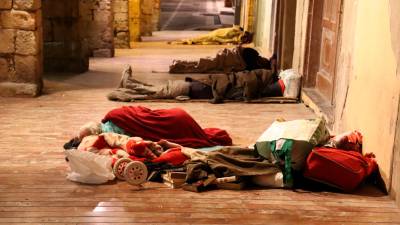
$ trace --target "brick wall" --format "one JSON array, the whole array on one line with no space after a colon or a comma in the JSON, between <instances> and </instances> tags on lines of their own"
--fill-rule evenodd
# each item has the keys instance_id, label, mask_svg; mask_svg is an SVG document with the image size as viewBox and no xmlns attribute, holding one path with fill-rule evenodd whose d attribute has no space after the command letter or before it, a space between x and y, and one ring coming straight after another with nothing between
<instances>
[{"instance_id":1,"label":"brick wall","mask_svg":"<svg viewBox=\"0 0 400 225\"><path fill-rule=\"evenodd\" d=\"M0 96L29 95L36 96L41 92L42 84L41 76L42 74L42 47L41 49L42 37L41 6L41 0L1 0L0 3Z\"/></svg>"}]
</instances>

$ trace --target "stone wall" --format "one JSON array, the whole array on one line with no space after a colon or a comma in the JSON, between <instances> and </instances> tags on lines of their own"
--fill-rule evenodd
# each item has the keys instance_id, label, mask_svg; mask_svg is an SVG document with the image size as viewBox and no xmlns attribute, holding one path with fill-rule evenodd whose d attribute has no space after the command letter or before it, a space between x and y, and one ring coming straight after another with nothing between
<instances>
[{"instance_id":1,"label":"stone wall","mask_svg":"<svg viewBox=\"0 0 400 225\"><path fill-rule=\"evenodd\" d=\"M88 70L89 62L88 47L87 40L84 39L79 31L80 18L79 15L79 0L42 0L43 16L43 34L44 42L43 46L44 52L44 68L45 72L51 72L55 71L66 72L75 72L80 73Z\"/></svg>"},{"instance_id":2,"label":"stone wall","mask_svg":"<svg viewBox=\"0 0 400 225\"><path fill-rule=\"evenodd\" d=\"M160 5L160 0L129 0L128 12L129 14L129 26L130 42L134 42L141 41L141 36L151 36L153 30L159 30Z\"/></svg>"},{"instance_id":3,"label":"stone wall","mask_svg":"<svg viewBox=\"0 0 400 225\"><path fill-rule=\"evenodd\" d=\"M129 48L129 14L128 7L129 1L127 0L113 0L112 4L114 19L114 42L115 48Z\"/></svg>"},{"instance_id":4,"label":"stone wall","mask_svg":"<svg viewBox=\"0 0 400 225\"><path fill-rule=\"evenodd\" d=\"M160 22L159 24L161 10L160 5L160 0L153 0L153 4L152 21L152 30L155 31L159 31L160 29Z\"/></svg>"},{"instance_id":5,"label":"stone wall","mask_svg":"<svg viewBox=\"0 0 400 225\"><path fill-rule=\"evenodd\" d=\"M152 35L153 27L153 1L155 0L141 0L141 36L150 36Z\"/></svg>"},{"instance_id":6,"label":"stone wall","mask_svg":"<svg viewBox=\"0 0 400 225\"><path fill-rule=\"evenodd\" d=\"M98 57L114 57L114 45L113 14L111 0L79 0L79 12L81 21L80 26L80 30L82 34L88 41L88 45L91 56Z\"/></svg>"},{"instance_id":7,"label":"stone wall","mask_svg":"<svg viewBox=\"0 0 400 225\"><path fill-rule=\"evenodd\" d=\"M28 95L35 96L40 94L42 86L41 73L42 75L42 53L41 49L42 37L41 4L41 0L1 0L0 3L0 96Z\"/></svg>"}]
</instances>

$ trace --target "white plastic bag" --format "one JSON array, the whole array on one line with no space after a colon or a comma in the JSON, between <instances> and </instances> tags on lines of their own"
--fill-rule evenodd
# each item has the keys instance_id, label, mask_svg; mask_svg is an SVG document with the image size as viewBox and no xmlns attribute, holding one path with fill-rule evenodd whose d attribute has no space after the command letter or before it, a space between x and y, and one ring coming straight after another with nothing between
<instances>
[{"instance_id":1,"label":"white plastic bag","mask_svg":"<svg viewBox=\"0 0 400 225\"><path fill-rule=\"evenodd\" d=\"M293 98L297 98L299 95L301 83L301 76L296 70L292 69L282 71L279 75L280 77L283 81L285 85L285 90L283 94L284 97Z\"/></svg>"},{"instance_id":2,"label":"white plastic bag","mask_svg":"<svg viewBox=\"0 0 400 225\"><path fill-rule=\"evenodd\" d=\"M283 188L284 186L283 177L283 173L281 172L279 172L275 174L261 175L253 176L251 177L251 181L255 184L259 186L265 187L276 188Z\"/></svg>"},{"instance_id":3,"label":"white plastic bag","mask_svg":"<svg viewBox=\"0 0 400 225\"><path fill-rule=\"evenodd\" d=\"M108 156L100 155L90 152L78 150L66 150L65 153L68 159L71 170L71 172L67 174L67 179L72 181L90 184L99 184L104 183L115 178L115 176L112 171L112 158Z\"/></svg>"},{"instance_id":4,"label":"white plastic bag","mask_svg":"<svg viewBox=\"0 0 400 225\"><path fill-rule=\"evenodd\" d=\"M285 121L281 122L277 121L273 122L271 126L266 130L262 134L257 140L257 142L269 142L281 139L290 139L298 141L305 141L310 143L314 146L325 143L328 139L330 135L326 127L326 123L324 119L320 118L314 119L302 119L289 121Z\"/></svg>"}]
</instances>

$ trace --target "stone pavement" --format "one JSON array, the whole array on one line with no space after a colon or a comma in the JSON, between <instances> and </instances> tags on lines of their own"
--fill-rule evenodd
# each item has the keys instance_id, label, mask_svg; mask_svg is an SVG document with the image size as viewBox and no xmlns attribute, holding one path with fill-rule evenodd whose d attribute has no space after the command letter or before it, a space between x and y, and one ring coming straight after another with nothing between
<instances>
[{"instance_id":1,"label":"stone pavement","mask_svg":"<svg viewBox=\"0 0 400 225\"><path fill-rule=\"evenodd\" d=\"M134 74L139 79L147 82L160 83L168 79L183 79L185 75L170 75L165 72L173 58L182 59L186 58L193 59L201 57L214 55L220 46L193 47L185 46L166 46L162 48L156 45L128 50L118 50L116 58L90 58L90 71L82 74L46 74L44 82L44 94L37 98L0 98L0 117L5 119L0 125L0 147L4 154L0 158L3 166L9 163L16 165L50 165L59 166L63 165L62 144L69 140L76 132L81 125L88 121L99 121L110 109L124 105L142 105L152 108L165 108L180 107L189 112L202 127L218 127L227 130L231 135L235 144L246 146L254 142L259 135L277 118L295 119L314 117L313 113L302 104L258 104L230 103L219 105L214 105L207 103L125 103L108 101L105 96L118 84L121 72L125 64L133 65ZM152 74L152 70L160 71Z\"/></svg>"},{"instance_id":2,"label":"stone pavement","mask_svg":"<svg viewBox=\"0 0 400 225\"><path fill-rule=\"evenodd\" d=\"M183 75L170 75L164 72L173 58L195 58L214 55L219 47L160 46L153 44L130 50L119 50L115 58L98 58L90 60L90 71L83 74L46 74L44 94L37 98L0 98L0 150L0 224L108 224L234 224L265 224L265 221L276 221L272 224L331 224L337 222L355 224L361 222L376 221L390 224L399 223L399 212L393 202L386 196L365 196L328 193L296 193L285 190L218 191L200 194L168 189L161 184L155 186L150 183L144 191L136 191L124 182L117 182L106 185L82 185L66 180L67 165L64 159L62 145L70 139L81 125L88 121L99 121L110 109L124 105L142 105L152 108L163 108L180 107L188 111L202 127L219 127L229 132L235 144L246 146L254 142L259 135L277 118L294 119L315 117L313 113L302 104L257 104L231 103L216 105L205 103L164 103L160 102L144 103L137 102L129 103L111 102L104 97L118 84L122 68L127 63L131 64L138 79L149 82L159 83L169 79L183 79ZM358 212L362 212L363 217L357 218ZM156 69L159 73L151 73ZM320 223L322 219L327 223Z\"/></svg>"}]
</instances>

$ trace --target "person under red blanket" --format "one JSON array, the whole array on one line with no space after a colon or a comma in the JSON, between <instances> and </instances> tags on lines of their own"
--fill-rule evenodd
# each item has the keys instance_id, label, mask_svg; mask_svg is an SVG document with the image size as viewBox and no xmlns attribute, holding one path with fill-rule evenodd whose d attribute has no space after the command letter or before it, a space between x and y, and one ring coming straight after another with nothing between
<instances>
[{"instance_id":1,"label":"person under red blanket","mask_svg":"<svg viewBox=\"0 0 400 225\"><path fill-rule=\"evenodd\" d=\"M156 142L145 140L139 137L129 137L125 135L110 133L105 133L97 135L91 135L84 137L77 150L80 151L87 151L101 155L111 156L113 160L112 165L120 158L129 158L136 161L159 163L165 163L174 166L180 166L189 158L182 153L181 151L183 147L181 145L163 140Z\"/></svg>"},{"instance_id":2,"label":"person under red blanket","mask_svg":"<svg viewBox=\"0 0 400 225\"><path fill-rule=\"evenodd\" d=\"M116 133L126 134L130 136L137 136L146 140L157 141L163 139L187 147L197 148L206 147L210 147L219 145L226 146L232 145L232 140L227 132L218 128L208 128L202 129L199 125L187 112L180 108L164 109L158 109L154 110L141 106L125 106L111 110L102 120L102 124L100 125L94 125L95 129L92 129L93 125L80 130L80 138L89 135L102 133L102 125L110 122L112 125L117 127Z\"/></svg>"}]
</instances>

